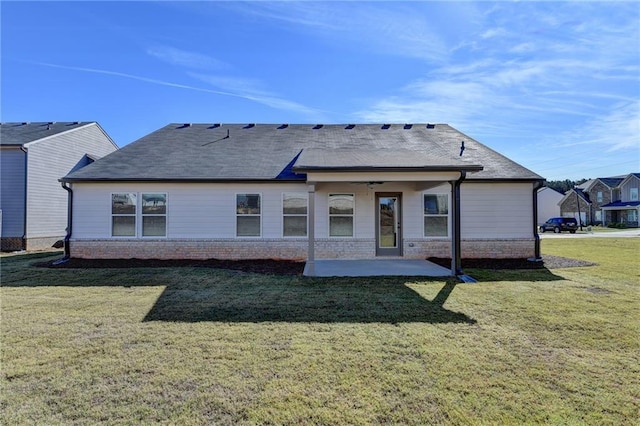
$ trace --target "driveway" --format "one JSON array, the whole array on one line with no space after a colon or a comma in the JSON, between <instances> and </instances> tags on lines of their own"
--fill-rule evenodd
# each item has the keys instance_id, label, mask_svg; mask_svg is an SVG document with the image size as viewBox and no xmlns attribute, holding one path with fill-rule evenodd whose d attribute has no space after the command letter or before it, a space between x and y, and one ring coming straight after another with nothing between
<instances>
[{"instance_id":1,"label":"driveway","mask_svg":"<svg viewBox=\"0 0 640 426\"><path fill-rule=\"evenodd\" d=\"M600 238L619 238L640 237L640 227L635 229L625 230L610 231L596 232L578 231L574 234L566 232L556 234L551 231L548 231L544 233L539 232L539 234L542 239L551 238L591 238L595 237Z\"/></svg>"}]
</instances>

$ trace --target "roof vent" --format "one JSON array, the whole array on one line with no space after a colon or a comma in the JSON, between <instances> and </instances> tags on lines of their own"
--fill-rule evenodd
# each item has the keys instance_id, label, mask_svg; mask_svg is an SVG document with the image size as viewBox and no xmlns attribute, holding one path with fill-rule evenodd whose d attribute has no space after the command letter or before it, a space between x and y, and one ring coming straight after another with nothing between
<instances>
[{"instance_id":1,"label":"roof vent","mask_svg":"<svg viewBox=\"0 0 640 426\"><path fill-rule=\"evenodd\" d=\"M214 129L219 127L222 125L219 123L215 123L211 126L207 128L210 129Z\"/></svg>"},{"instance_id":2,"label":"roof vent","mask_svg":"<svg viewBox=\"0 0 640 426\"><path fill-rule=\"evenodd\" d=\"M314 130L321 129L324 125L322 124L318 124L313 127Z\"/></svg>"},{"instance_id":3,"label":"roof vent","mask_svg":"<svg viewBox=\"0 0 640 426\"><path fill-rule=\"evenodd\" d=\"M255 123L250 123L243 127L245 129L247 129L255 127Z\"/></svg>"},{"instance_id":4,"label":"roof vent","mask_svg":"<svg viewBox=\"0 0 640 426\"><path fill-rule=\"evenodd\" d=\"M390 128L391 125L389 124L384 124L381 126L381 130L382 129L386 130Z\"/></svg>"},{"instance_id":5,"label":"roof vent","mask_svg":"<svg viewBox=\"0 0 640 426\"><path fill-rule=\"evenodd\" d=\"M413 125L411 124L405 124L403 128L406 130L411 129Z\"/></svg>"},{"instance_id":6,"label":"roof vent","mask_svg":"<svg viewBox=\"0 0 640 426\"><path fill-rule=\"evenodd\" d=\"M433 129L435 128L435 124L431 124L429 122L426 126L427 129Z\"/></svg>"},{"instance_id":7,"label":"roof vent","mask_svg":"<svg viewBox=\"0 0 640 426\"><path fill-rule=\"evenodd\" d=\"M177 128L181 129L184 128L191 127L192 124L190 123L185 123L181 126Z\"/></svg>"},{"instance_id":8,"label":"roof vent","mask_svg":"<svg viewBox=\"0 0 640 426\"><path fill-rule=\"evenodd\" d=\"M355 128L356 125L354 124L350 124L346 126L345 129L350 129L348 130Z\"/></svg>"},{"instance_id":9,"label":"roof vent","mask_svg":"<svg viewBox=\"0 0 640 426\"><path fill-rule=\"evenodd\" d=\"M283 124L280 126L276 128L279 129L285 129L290 126L287 124Z\"/></svg>"},{"instance_id":10,"label":"roof vent","mask_svg":"<svg viewBox=\"0 0 640 426\"><path fill-rule=\"evenodd\" d=\"M23 122L20 124L25 125L31 124L28 122Z\"/></svg>"}]
</instances>

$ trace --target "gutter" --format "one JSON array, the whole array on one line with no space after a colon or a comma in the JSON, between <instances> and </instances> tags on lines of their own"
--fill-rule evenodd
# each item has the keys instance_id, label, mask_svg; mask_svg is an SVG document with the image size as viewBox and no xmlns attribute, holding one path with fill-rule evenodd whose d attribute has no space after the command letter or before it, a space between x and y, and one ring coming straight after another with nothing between
<instances>
[{"instance_id":1,"label":"gutter","mask_svg":"<svg viewBox=\"0 0 640 426\"><path fill-rule=\"evenodd\" d=\"M478 281L465 274L462 269L461 256L461 233L460 190L461 183L466 179L466 171L461 169L459 179L451 182L452 184L452 203L454 218L454 223L452 241L452 256L451 271L453 275L463 282L470 283L475 283Z\"/></svg>"},{"instance_id":2,"label":"gutter","mask_svg":"<svg viewBox=\"0 0 640 426\"><path fill-rule=\"evenodd\" d=\"M540 237L538 233L538 224L537 226L538 218L537 210L538 208L538 199L537 194L539 189L543 187L544 183L543 181L537 181L533 186L532 198L533 202L533 226L534 246L535 244L534 253L534 257L527 260L534 262L541 262L542 260L541 256L540 241Z\"/></svg>"},{"instance_id":3,"label":"gutter","mask_svg":"<svg viewBox=\"0 0 640 426\"><path fill-rule=\"evenodd\" d=\"M73 201L73 192L70 186L68 186L66 182L61 182L62 188L68 192L67 228L65 237L64 238L64 257L54 262L55 265L65 263L69 260L71 256L70 251L70 240L72 233L72 223Z\"/></svg>"},{"instance_id":4,"label":"gutter","mask_svg":"<svg viewBox=\"0 0 640 426\"><path fill-rule=\"evenodd\" d=\"M26 249L27 235L27 229L28 207L28 149L24 146L20 146L19 148L24 154L24 195L23 228L22 245L22 249L25 250Z\"/></svg>"}]
</instances>

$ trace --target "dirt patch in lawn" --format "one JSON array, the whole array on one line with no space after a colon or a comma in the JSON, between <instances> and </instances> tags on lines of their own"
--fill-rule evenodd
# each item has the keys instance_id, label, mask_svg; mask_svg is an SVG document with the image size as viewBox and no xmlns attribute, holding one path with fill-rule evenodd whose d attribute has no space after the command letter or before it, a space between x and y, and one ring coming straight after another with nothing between
<instances>
[{"instance_id":1,"label":"dirt patch in lawn","mask_svg":"<svg viewBox=\"0 0 640 426\"><path fill-rule=\"evenodd\" d=\"M53 268L77 269L90 268L141 268L148 267L152 268L159 267L206 267L272 275L302 275L306 263L297 261L270 259L246 260L222 260L218 259L196 260L175 259L171 260L149 259L83 259L73 258L59 264L58 260L34 263L34 266ZM593 266L595 264L585 261L554 256L544 256L543 262L533 262L526 259L463 259L462 267L467 268L501 270L516 269L551 269L573 267ZM451 267L451 260L446 258L430 258L427 260L447 268Z\"/></svg>"}]
</instances>

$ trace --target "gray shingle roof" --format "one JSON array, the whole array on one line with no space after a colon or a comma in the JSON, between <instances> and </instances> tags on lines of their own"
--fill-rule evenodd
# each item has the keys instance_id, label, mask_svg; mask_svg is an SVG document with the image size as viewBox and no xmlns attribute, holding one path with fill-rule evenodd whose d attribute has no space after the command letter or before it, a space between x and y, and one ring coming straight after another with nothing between
<instances>
[{"instance_id":1,"label":"gray shingle roof","mask_svg":"<svg viewBox=\"0 0 640 426\"><path fill-rule=\"evenodd\" d=\"M101 180L126 181L271 180L289 174L284 172L295 163L297 167L319 165L321 156L331 165L349 165L365 167L416 167L467 168L472 169L481 164L484 170L466 175L468 179L541 180L540 176L445 124L429 125L416 123L412 126L369 124L351 126L343 125L320 125L300 124L294 125L260 124L254 125L170 124L132 143L84 168L65 177L66 181L94 181ZM459 155L462 140L466 146L463 155Z\"/></svg>"},{"instance_id":2,"label":"gray shingle roof","mask_svg":"<svg viewBox=\"0 0 640 426\"><path fill-rule=\"evenodd\" d=\"M600 181L606 185L611 188L615 188L619 186L620 184L624 179L625 178L598 178Z\"/></svg>"},{"instance_id":3,"label":"gray shingle roof","mask_svg":"<svg viewBox=\"0 0 640 426\"><path fill-rule=\"evenodd\" d=\"M5 146L22 146L26 144L70 130L85 126L94 122L7 122L5 123L0 123L0 145Z\"/></svg>"}]
</instances>

